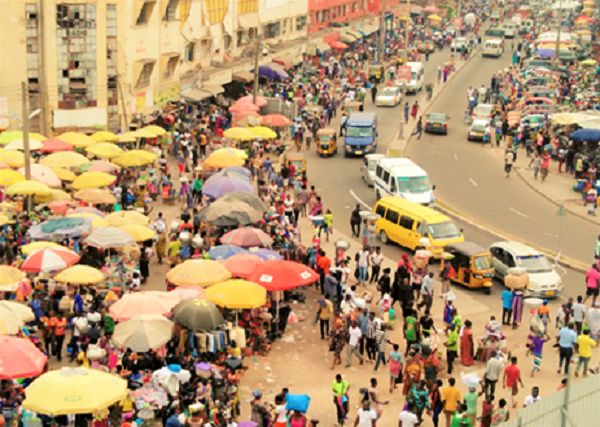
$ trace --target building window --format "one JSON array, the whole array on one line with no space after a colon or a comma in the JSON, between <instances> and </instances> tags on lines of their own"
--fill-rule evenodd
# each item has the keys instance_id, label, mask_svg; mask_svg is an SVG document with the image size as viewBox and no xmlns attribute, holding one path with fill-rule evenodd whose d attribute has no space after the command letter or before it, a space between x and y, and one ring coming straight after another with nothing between
<instances>
[{"instance_id":1,"label":"building window","mask_svg":"<svg viewBox=\"0 0 600 427\"><path fill-rule=\"evenodd\" d=\"M296 18L296 31L302 31L306 29L306 17L304 16L305 17L300 17Z\"/></svg>"},{"instance_id":2,"label":"building window","mask_svg":"<svg viewBox=\"0 0 600 427\"><path fill-rule=\"evenodd\" d=\"M169 0L169 2L165 11L165 13L162 20L165 21L173 21L177 20L177 10L179 2L179 0Z\"/></svg>"},{"instance_id":3,"label":"building window","mask_svg":"<svg viewBox=\"0 0 600 427\"><path fill-rule=\"evenodd\" d=\"M353 2L352 5L352 11L353 13L358 11L358 2Z\"/></svg>"},{"instance_id":4,"label":"building window","mask_svg":"<svg viewBox=\"0 0 600 427\"><path fill-rule=\"evenodd\" d=\"M281 27L281 34L286 34L287 30L288 23L288 19L284 19L282 22Z\"/></svg>"},{"instance_id":5,"label":"building window","mask_svg":"<svg viewBox=\"0 0 600 427\"><path fill-rule=\"evenodd\" d=\"M171 77L174 76L177 66L179 62L179 56L172 56L168 58L163 74L163 78L166 79Z\"/></svg>"},{"instance_id":6,"label":"building window","mask_svg":"<svg viewBox=\"0 0 600 427\"><path fill-rule=\"evenodd\" d=\"M211 45L212 41L208 39L205 39L200 42L200 46L198 52L199 56L198 54L200 60L210 55Z\"/></svg>"},{"instance_id":7,"label":"building window","mask_svg":"<svg viewBox=\"0 0 600 427\"><path fill-rule=\"evenodd\" d=\"M33 111L41 107L41 100L40 95L41 91L40 84L39 66L40 62L39 51L39 20L37 4L26 4L26 45L28 93L29 101L29 110ZM32 131L37 132L41 132L41 115L38 115L30 121L30 126Z\"/></svg>"},{"instance_id":8,"label":"building window","mask_svg":"<svg viewBox=\"0 0 600 427\"><path fill-rule=\"evenodd\" d=\"M155 0L146 0L142 5L135 24L139 26L143 25L147 25L151 17L155 4Z\"/></svg>"},{"instance_id":9,"label":"building window","mask_svg":"<svg viewBox=\"0 0 600 427\"><path fill-rule=\"evenodd\" d=\"M196 43L188 43L185 49L184 61L188 62L192 62L194 59L194 55L196 47Z\"/></svg>"},{"instance_id":10,"label":"building window","mask_svg":"<svg viewBox=\"0 0 600 427\"><path fill-rule=\"evenodd\" d=\"M231 36L227 35L225 35L224 38L224 49L226 50L230 49L232 40Z\"/></svg>"},{"instance_id":11,"label":"building window","mask_svg":"<svg viewBox=\"0 0 600 427\"><path fill-rule=\"evenodd\" d=\"M258 12L258 0L238 0L238 15L239 15Z\"/></svg>"},{"instance_id":12,"label":"building window","mask_svg":"<svg viewBox=\"0 0 600 427\"><path fill-rule=\"evenodd\" d=\"M328 22L330 19L330 11L327 9L322 11L322 18L321 22Z\"/></svg>"},{"instance_id":13,"label":"building window","mask_svg":"<svg viewBox=\"0 0 600 427\"><path fill-rule=\"evenodd\" d=\"M58 4L57 9L57 44L58 104L60 109L78 109L97 106L97 73L96 8L95 4Z\"/></svg>"},{"instance_id":14,"label":"building window","mask_svg":"<svg viewBox=\"0 0 600 427\"><path fill-rule=\"evenodd\" d=\"M280 35L281 33L281 22L277 22L275 23L271 23L265 26L266 27L266 31L264 34L269 38L276 37Z\"/></svg>"},{"instance_id":15,"label":"building window","mask_svg":"<svg viewBox=\"0 0 600 427\"><path fill-rule=\"evenodd\" d=\"M144 64L138 78L136 83L136 87L144 87L149 86L153 70L155 65L155 61L151 61Z\"/></svg>"},{"instance_id":16,"label":"building window","mask_svg":"<svg viewBox=\"0 0 600 427\"><path fill-rule=\"evenodd\" d=\"M319 11L318 10L315 14L314 19L314 23L318 24L320 21L320 15L321 15Z\"/></svg>"},{"instance_id":17,"label":"building window","mask_svg":"<svg viewBox=\"0 0 600 427\"><path fill-rule=\"evenodd\" d=\"M228 0L204 0L209 19L210 25L215 24L222 23L228 8Z\"/></svg>"}]
</instances>

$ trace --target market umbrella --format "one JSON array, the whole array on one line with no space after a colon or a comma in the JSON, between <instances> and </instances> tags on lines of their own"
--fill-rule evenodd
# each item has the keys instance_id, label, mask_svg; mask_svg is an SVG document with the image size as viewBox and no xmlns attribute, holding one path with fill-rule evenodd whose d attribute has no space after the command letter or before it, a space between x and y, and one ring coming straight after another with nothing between
<instances>
[{"instance_id":1,"label":"market umbrella","mask_svg":"<svg viewBox=\"0 0 600 427\"><path fill-rule=\"evenodd\" d=\"M107 222L102 218L94 215L92 214L80 214L72 213L67 215L67 217L72 218L87 218L91 219L91 229L95 229L101 227L107 227L109 226Z\"/></svg>"},{"instance_id":2,"label":"market umbrella","mask_svg":"<svg viewBox=\"0 0 600 427\"><path fill-rule=\"evenodd\" d=\"M223 265L229 270L233 277L237 277L246 278L258 268L258 266L264 262L261 258L253 254L249 253L239 253L222 261Z\"/></svg>"},{"instance_id":3,"label":"market umbrella","mask_svg":"<svg viewBox=\"0 0 600 427\"><path fill-rule=\"evenodd\" d=\"M147 226L149 223L149 218L145 215L139 212L133 211L119 211L106 215L105 218L109 225L118 227L128 225L132 225Z\"/></svg>"},{"instance_id":4,"label":"market umbrella","mask_svg":"<svg viewBox=\"0 0 600 427\"><path fill-rule=\"evenodd\" d=\"M206 299L195 298L184 300L174 307L173 312L173 318L175 322L194 331L201 330L212 330L225 323L225 321L217 306L212 302Z\"/></svg>"},{"instance_id":5,"label":"market umbrella","mask_svg":"<svg viewBox=\"0 0 600 427\"><path fill-rule=\"evenodd\" d=\"M77 177L74 172L71 171L63 168L50 168L61 181L66 181L70 182L74 181Z\"/></svg>"},{"instance_id":6,"label":"market umbrella","mask_svg":"<svg viewBox=\"0 0 600 427\"><path fill-rule=\"evenodd\" d=\"M238 99L237 102L244 103L252 103L258 106L258 107L262 107L267 105L267 101L264 97L258 96L257 95L255 100L253 95L247 95Z\"/></svg>"},{"instance_id":7,"label":"market umbrella","mask_svg":"<svg viewBox=\"0 0 600 427\"><path fill-rule=\"evenodd\" d=\"M175 293L152 291L143 291L130 294L126 294L109 308L109 312L114 319L120 322L128 320L141 315L168 315L172 310L180 301L179 296Z\"/></svg>"},{"instance_id":8,"label":"market umbrella","mask_svg":"<svg viewBox=\"0 0 600 427\"><path fill-rule=\"evenodd\" d=\"M84 202L92 204L113 204L117 201L114 195L109 191L105 189L85 189L77 191L74 195L74 198L81 200Z\"/></svg>"},{"instance_id":9,"label":"market umbrella","mask_svg":"<svg viewBox=\"0 0 600 427\"><path fill-rule=\"evenodd\" d=\"M146 131L151 132L158 136L162 136L166 134L167 132L165 129L157 125L148 125L140 129L143 131Z\"/></svg>"},{"instance_id":10,"label":"market umbrella","mask_svg":"<svg viewBox=\"0 0 600 427\"><path fill-rule=\"evenodd\" d=\"M0 162L2 162L13 168L20 167L24 166L25 162L24 154L20 151L14 150L2 150L0 153Z\"/></svg>"},{"instance_id":11,"label":"market umbrella","mask_svg":"<svg viewBox=\"0 0 600 427\"><path fill-rule=\"evenodd\" d=\"M245 162L237 156L230 153L223 152L210 155L203 163L203 166L214 168L226 168L232 166L242 166ZM2 153L0 150L0 154Z\"/></svg>"},{"instance_id":12,"label":"market umbrella","mask_svg":"<svg viewBox=\"0 0 600 427\"><path fill-rule=\"evenodd\" d=\"M63 151L73 151L74 147L70 144L59 139L55 138L51 138L44 141L40 151L44 153L49 153Z\"/></svg>"},{"instance_id":13,"label":"market umbrella","mask_svg":"<svg viewBox=\"0 0 600 427\"><path fill-rule=\"evenodd\" d=\"M112 162L124 167L136 167L145 165L153 162L158 156L154 153L148 151L142 150L132 150L126 152L120 156L113 159Z\"/></svg>"},{"instance_id":14,"label":"market umbrella","mask_svg":"<svg viewBox=\"0 0 600 427\"><path fill-rule=\"evenodd\" d=\"M206 298L219 306L232 309L247 309L260 307L266 304L266 289L258 284L239 279L231 279L218 284L206 290Z\"/></svg>"},{"instance_id":15,"label":"market umbrella","mask_svg":"<svg viewBox=\"0 0 600 427\"><path fill-rule=\"evenodd\" d=\"M117 178L113 175L103 172L85 172L77 178L71 185L73 189L79 190L84 189L104 187L110 185L115 182Z\"/></svg>"},{"instance_id":16,"label":"market umbrella","mask_svg":"<svg viewBox=\"0 0 600 427\"><path fill-rule=\"evenodd\" d=\"M229 112L235 114L245 112L257 112L261 109L259 107L255 105L250 103L245 102L243 103L237 103L229 107Z\"/></svg>"},{"instance_id":17,"label":"market umbrella","mask_svg":"<svg viewBox=\"0 0 600 427\"><path fill-rule=\"evenodd\" d=\"M7 132L2 132L0 135L0 145L6 145L15 140L22 139L23 137L23 131L9 131ZM30 132L29 137L36 140L45 141L47 138L43 135L34 132Z\"/></svg>"},{"instance_id":18,"label":"market umbrella","mask_svg":"<svg viewBox=\"0 0 600 427\"><path fill-rule=\"evenodd\" d=\"M103 218L108 217L103 212L93 207L82 207L75 209L69 213L78 214L89 214L97 216L101 218Z\"/></svg>"},{"instance_id":19,"label":"market umbrella","mask_svg":"<svg viewBox=\"0 0 600 427\"><path fill-rule=\"evenodd\" d=\"M220 177L235 179L241 180L249 182L249 176L244 175L234 171L220 170L220 171L213 174L210 177L207 181L211 179L216 179ZM244 194L249 194L247 193L241 193Z\"/></svg>"},{"instance_id":20,"label":"market umbrella","mask_svg":"<svg viewBox=\"0 0 600 427\"><path fill-rule=\"evenodd\" d=\"M282 115L278 114L271 114L263 116L262 122L263 126L278 127L288 127L292 125L293 121L286 117Z\"/></svg>"},{"instance_id":21,"label":"market umbrella","mask_svg":"<svg viewBox=\"0 0 600 427\"><path fill-rule=\"evenodd\" d=\"M239 127L250 126L248 125L256 126L261 125L262 121L262 117L256 112L246 111L235 114L232 120L233 124Z\"/></svg>"},{"instance_id":22,"label":"market umbrella","mask_svg":"<svg viewBox=\"0 0 600 427\"><path fill-rule=\"evenodd\" d=\"M62 151L53 153L41 159L39 163L43 165L48 166L52 168L55 167L64 168L79 167L89 161L86 157L78 153L69 151Z\"/></svg>"},{"instance_id":23,"label":"market umbrella","mask_svg":"<svg viewBox=\"0 0 600 427\"><path fill-rule=\"evenodd\" d=\"M52 169L46 166L39 164L31 164L30 167L31 177L32 179L46 184L51 187L59 187L63 184L60 179ZM24 175L25 173L25 168L21 168L17 171Z\"/></svg>"},{"instance_id":24,"label":"market umbrella","mask_svg":"<svg viewBox=\"0 0 600 427\"><path fill-rule=\"evenodd\" d=\"M555 50L550 48L544 48L540 49L536 49L534 53L535 55L546 58L550 58L554 56L554 54Z\"/></svg>"},{"instance_id":25,"label":"market umbrella","mask_svg":"<svg viewBox=\"0 0 600 427\"><path fill-rule=\"evenodd\" d=\"M237 254L247 253L247 251L239 246L229 245L223 245L219 246L215 246L211 247L209 251L209 255L211 260L225 260Z\"/></svg>"},{"instance_id":26,"label":"market umbrella","mask_svg":"<svg viewBox=\"0 0 600 427\"><path fill-rule=\"evenodd\" d=\"M435 15L430 15L426 18L428 19L437 22L439 22L443 19L439 16L434 14Z\"/></svg>"},{"instance_id":27,"label":"market umbrella","mask_svg":"<svg viewBox=\"0 0 600 427\"><path fill-rule=\"evenodd\" d=\"M0 172L0 185L12 185L18 182L24 181L25 177L21 173L11 169L2 169Z\"/></svg>"},{"instance_id":28,"label":"market umbrella","mask_svg":"<svg viewBox=\"0 0 600 427\"><path fill-rule=\"evenodd\" d=\"M600 141L600 130L594 129L579 129L569 135L569 138L574 141L589 141L593 142Z\"/></svg>"},{"instance_id":29,"label":"market umbrella","mask_svg":"<svg viewBox=\"0 0 600 427\"><path fill-rule=\"evenodd\" d=\"M348 49L349 47L347 44L340 41L334 41L330 43L329 42L330 47L334 49Z\"/></svg>"},{"instance_id":30,"label":"market umbrella","mask_svg":"<svg viewBox=\"0 0 600 427\"><path fill-rule=\"evenodd\" d=\"M205 292L204 288L198 287L179 286L172 289L169 293L173 293L178 295L181 300L192 298L205 298Z\"/></svg>"},{"instance_id":31,"label":"market umbrella","mask_svg":"<svg viewBox=\"0 0 600 427\"><path fill-rule=\"evenodd\" d=\"M82 133L76 132L67 132L57 136L57 138L74 146L75 147L82 148L90 146L96 144L96 141L90 137Z\"/></svg>"},{"instance_id":32,"label":"market umbrella","mask_svg":"<svg viewBox=\"0 0 600 427\"><path fill-rule=\"evenodd\" d=\"M134 135L130 132L126 132L124 133L119 135L119 143L134 143L137 141L138 137Z\"/></svg>"},{"instance_id":33,"label":"market umbrella","mask_svg":"<svg viewBox=\"0 0 600 427\"><path fill-rule=\"evenodd\" d=\"M94 284L102 282L105 280L104 274L99 270L90 266L84 265L75 265L63 270L54 277L54 280L62 283L85 284Z\"/></svg>"},{"instance_id":34,"label":"market umbrella","mask_svg":"<svg viewBox=\"0 0 600 427\"><path fill-rule=\"evenodd\" d=\"M277 137L277 133L270 129L270 128L262 126L256 126L254 127L248 127L247 129L253 134L257 137L261 137L264 139L273 139Z\"/></svg>"},{"instance_id":35,"label":"market umbrella","mask_svg":"<svg viewBox=\"0 0 600 427\"><path fill-rule=\"evenodd\" d=\"M86 152L100 158L111 159L119 156L125 153L125 151L115 144L108 142L101 142L94 145L85 148Z\"/></svg>"},{"instance_id":36,"label":"market umbrella","mask_svg":"<svg viewBox=\"0 0 600 427\"><path fill-rule=\"evenodd\" d=\"M130 225L125 225L118 227L124 231L128 234L137 242L144 242L153 239L156 234L156 231L145 226L140 225L128 224Z\"/></svg>"},{"instance_id":37,"label":"market umbrella","mask_svg":"<svg viewBox=\"0 0 600 427\"><path fill-rule=\"evenodd\" d=\"M60 215L65 215L70 208L75 205L75 203L71 201L67 200L62 200L64 201L53 201L48 203L48 207L53 211L53 213Z\"/></svg>"},{"instance_id":38,"label":"market umbrella","mask_svg":"<svg viewBox=\"0 0 600 427\"><path fill-rule=\"evenodd\" d=\"M259 66L259 76L264 77L270 79L279 79L281 80L289 78L288 73L278 66L274 64L268 64L266 65Z\"/></svg>"},{"instance_id":39,"label":"market umbrella","mask_svg":"<svg viewBox=\"0 0 600 427\"><path fill-rule=\"evenodd\" d=\"M250 171L246 168L241 166L232 166L224 168L219 172L234 172L237 174L243 175L247 177L249 180L250 175Z\"/></svg>"},{"instance_id":40,"label":"market umbrella","mask_svg":"<svg viewBox=\"0 0 600 427\"><path fill-rule=\"evenodd\" d=\"M585 60L580 62L581 65L588 66L593 66L597 64L597 61L592 59L587 59Z\"/></svg>"},{"instance_id":41,"label":"market umbrella","mask_svg":"<svg viewBox=\"0 0 600 427\"><path fill-rule=\"evenodd\" d=\"M47 356L36 347L29 339L9 336L2 336L0 339L0 379L5 380L11 380L25 378L36 377L42 373L47 362Z\"/></svg>"},{"instance_id":42,"label":"market umbrella","mask_svg":"<svg viewBox=\"0 0 600 427\"><path fill-rule=\"evenodd\" d=\"M21 266L21 271L34 272L46 272L62 270L76 263L80 260L80 256L73 251L66 248L43 248L34 252L27 257Z\"/></svg>"},{"instance_id":43,"label":"market umbrella","mask_svg":"<svg viewBox=\"0 0 600 427\"><path fill-rule=\"evenodd\" d=\"M118 135L108 131L99 131L94 133L89 137L92 139L97 143L108 142L118 142Z\"/></svg>"},{"instance_id":44,"label":"market umbrella","mask_svg":"<svg viewBox=\"0 0 600 427\"><path fill-rule=\"evenodd\" d=\"M33 225L27 232L29 237L36 240L50 240L54 237L58 236L59 237L79 237L91 231L92 229L92 218L81 218L63 217L61 218L51 219L40 224Z\"/></svg>"},{"instance_id":45,"label":"market umbrella","mask_svg":"<svg viewBox=\"0 0 600 427\"><path fill-rule=\"evenodd\" d=\"M223 134L224 137L231 139L244 141L248 140L252 140L256 139L256 135L249 131L248 129L240 127L233 127L226 130Z\"/></svg>"},{"instance_id":46,"label":"market umbrella","mask_svg":"<svg viewBox=\"0 0 600 427\"><path fill-rule=\"evenodd\" d=\"M261 230L250 227L243 227L231 231L222 236L220 240L223 244L240 246L241 247L254 247L269 246L273 243L273 239L267 234Z\"/></svg>"},{"instance_id":47,"label":"market umbrella","mask_svg":"<svg viewBox=\"0 0 600 427\"><path fill-rule=\"evenodd\" d=\"M44 248L57 248L62 249L65 247L57 243L42 241L34 242L24 245L20 247L23 254L27 256L37 250Z\"/></svg>"},{"instance_id":48,"label":"market umbrella","mask_svg":"<svg viewBox=\"0 0 600 427\"><path fill-rule=\"evenodd\" d=\"M262 248L260 249L251 249L249 253L257 257L264 261L275 260L283 260L283 256L280 254L272 250Z\"/></svg>"},{"instance_id":49,"label":"market umbrella","mask_svg":"<svg viewBox=\"0 0 600 427\"><path fill-rule=\"evenodd\" d=\"M122 323L117 324L111 338L118 348L129 348L133 351L142 353L151 350L159 348L168 342L172 336L174 323L170 320L159 314L150 314L137 316Z\"/></svg>"},{"instance_id":50,"label":"market umbrella","mask_svg":"<svg viewBox=\"0 0 600 427\"><path fill-rule=\"evenodd\" d=\"M72 200L71 195L62 190L55 189L51 189L49 194L37 195L34 196L34 201L37 203L47 203L63 201L68 201Z\"/></svg>"},{"instance_id":51,"label":"market umbrella","mask_svg":"<svg viewBox=\"0 0 600 427\"><path fill-rule=\"evenodd\" d=\"M51 189L48 185L41 182L29 180L25 180L12 185L6 189L5 193L11 195L42 195L51 193Z\"/></svg>"},{"instance_id":52,"label":"market umbrella","mask_svg":"<svg viewBox=\"0 0 600 427\"><path fill-rule=\"evenodd\" d=\"M4 265L0 265L0 292L14 292L17 288L18 282L25 278L25 274L20 270L16 268Z\"/></svg>"},{"instance_id":53,"label":"market umbrella","mask_svg":"<svg viewBox=\"0 0 600 427\"><path fill-rule=\"evenodd\" d=\"M99 160L94 160L96 161L89 162L83 165L78 168L78 172L99 172L112 173L120 170L122 168L119 166L114 164L107 161Z\"/></svg>"},{"instance_id":54,"label":"market umbrella","mask_svg":"<svg viewBox=\"0 0 600 427\"><path fill-rule=\"evenodd\" d=\"M4 300L6 301L0 301L0 313L10 312L14 314L22 321L26 323L30 322L35 320L35 316L31 308L28 306L19 302Z\"/></svg>"},{"instance_id":55,"label":"market umbrella","mask_svg":"<svg viewBox=\"0 0 600 427\"><path fill-rule=\"evenodd\" d=\"M228 279L232 276L227 269L220 263L212 260L198 259L188 260L176 266L167 272L166 277L167 281L175 285L182 286L210 286Z\"/></svg>"},{"instance_id":56,"label":"market umbrella","mask_svg":"<svg viewBox=\"0 0 600 427\"><path fill-rule=\"evenodd\" d=\"M222 201L219 199L200 211L199 217L201 221L210 223L217 226L233 226L254 224L263 219L263 213L240 201Z\"/></svg>"},{"instance_id":57,"label":"market umbrella","mask_svg":"<svg viewBox=\"0 0 600 427\"><path fill-rule=\"evenodd\" d=\"M84 239L84 243L101 249L118 248L134 244L135 240L126 232L120 228L112 227L101 227L94 230Z\"/></svg>"},{"instance_id":58,"label":"market umbrella","mask_svg":"<svg viewBox=\"0 0 600 427\"><path fill-rule=\"evenodd\" d=\"M76 414L93 414L105 409L124 399L128 395L127 381L107 372L83 368L69 368L65 367L58 370L51 371L42 375L28 386L26 390L26 398L23 402L23 408L42 414L54 416Z\"/></svg>"},{"instance_id":59,"label":"market umbrella","mask_svg":"<svg viewBox=\"0 0 600 427\"><path fill-rule=\"evenodd\" d=\"M240 192L253 193L254 191L253 185L246 181L232 178L220 177L215 179L209 180L205 183L202 189L202 194L212 198L217 199L223 195L230 192Z\"/></svg>"},{"instance_id":60,"label":"market umbrella","mask_svg":"<svg viewBox=\"0 0 600 427\"><path fill-rule=\"evenodd\" d=\"M258 284L271 291L279 291L292 289L297 287L311 284L319 279L319 275L312 269L298 262L281 260L269 260L260 265L252 274L248 276L247 280Z\"/></svg>"},{"instance_id":61,"label":"market umbrella","mask_svg":"<svg viewBox=\"0 0 600 427\"><path fill-rule=\"evenodd\" d=\"M5 150L18 150L25 151L24 143L24 139L19 139L13 141L4 147ZM30 139L29 143L29 147L31 151L40 150L43 146L43 142L39 140L34 139Z\"/></svg>"},{"instance_id":62,"label":"market umbrella","mask_svg":"<svg viewBox=\"0 0 600 427\"><path fill-rule=\"evenodd\" d=\"M437 7L433 5L430 5L425 7L424 11L428 13L434 13L438 11L438 9Z\"/></svg>"},{"instance_id":63,"label":"market umbrella","mask_svg":"<svg viewBox=\"0 0 600 427\"><path fill-rule=\"evenodd\" d=\"M157 137L158 135L154 132L148 129L142 128L139 129L128 133L128 134L137 138L148 138L152 139Z\"/></svg>"},{"instance_id":64,"label":"market umbrella","mask_svg":"<svg viewBox=\"0 0 600 427\"><path fill-rule=\"evenodd\" d=\"M0 215L0 227L8 224L12 224L16 222L17 221L13 220L7 216L5 215Z\"/></svg>"},{"instance_id":65,"label":"market umbrella","mask_svg":"<svg viewBox=\"0 0 600 427\"><path fill-rule=\"evenodd\" d=\"M235 155L241 159L247 159L248 157L247 153L243 150L230 147L216 149L214 153L219 153L223 152Z\"/></svg>"}]
</instances>

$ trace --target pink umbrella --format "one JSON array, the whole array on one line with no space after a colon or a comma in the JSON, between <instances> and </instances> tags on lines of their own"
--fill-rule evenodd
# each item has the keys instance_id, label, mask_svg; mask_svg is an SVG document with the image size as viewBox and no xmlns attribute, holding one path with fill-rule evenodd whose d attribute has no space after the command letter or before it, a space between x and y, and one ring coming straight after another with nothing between
<instances>
[{"instance_id":1,"label":"pink umbrella","mask_svg":"<svg viewBox=\"0 0 600 427\"><path fill-rule=\"evenodd\" d=\"M253 95L249 95L242 97L235 103L248 103L257 105L258 107L262 107L267 105L267 102L265 98L258 96L256 98L256 102L254 102L254 98Z\"/></svg>"},{"instance_id":2,"label":"pink umbrella","mask_svg":"<svg viewBox=\"0 0 600 427\"><path fill-rule=\"evenodd\" d=\"M258 256L246 253L241 253L232 256L225 260L221 261L223 265L227 268L234 277L246 278L256 270L264 261Z\"/></svg>"},{"instance_id":3,"label":"pink umbrella","mask_svg":"<svg viewBox=\"0 0 600 427\"><path fill-rule=\"evenodd\" d=\"M29 339L9 336L4 336L0 338L0 380L36 377L42 373L47 362L47 358Z\"/></svg>"},{"instance_id":4,"label":"pink umbrella","mask_svg":"<svg viewBox=\"0 0 600 427\"><path fill-rule=\"evenodd\" d=\"M71 201L53 201L55 202L50 202L48 206L55 214L64 215L71 206L75 206L77 204Z\"/></svg>"},{"instance_id":5,"label":"pink umbrella","mask_svg":"<svg viewBox=\"0 0 600 427\"><path fill-rule=\"evenodd\" d=\"M0 169L8 169L11 167L5 163L1 162L0 163Z\"/></svg>"},{"instance_id":6,"label":"pink umbrella","mask_svg":"<svg viewBox=\"0 0 600 427\"><path fill-rule=\"evenodd\" d=\"M204 288L198 287L190 287L183 286L179 287L176 287L172 290L168 292L177 294L180 298L180 300L195 298L206 298L205 292Z\"/></svg>"},{"instance_id":7,"label":"pink umbrella","mask_svg":"<svg viewBox=\"0 0 600 427\"><path fill-rule=\"evenodd\" d=\"M257 247L268 246L273 243L273 239L267 234L261 230L250 227L246 227L233 230L220 237L221 243L229 245L233 245L243 247Z\"/></svg>"},{"instance_id":8,"label":"pink umbrella","mask_svg":"<svg viewBox=\"0 0 600 427\"><path fill-rule=\"evenodd\" d=\"M228 109L231 113L246 112L250 111L255 112L259 111L259 107L253 104L245 102L246 103L242 102L243 103L237 103Z\"/></svg>"},{"instance_id":9,"label":"pink umbrella","mask_svg":"<svg viewBox=\"0 0 600 427\"><path fill-rule=\"evenodd\" d=\"M51 138L44 141L41 149L39 150L42 152L47 152L68 151L74 151L74 146L63 141L55 138Z\"/></svg>"},{"instance_id":10,"label":"pink umbrella","mask_svg":"<svg viewBox=\"0 0 600 427\"><path fill-rule=\"evenodd\" d=\"M137 316L147 314L154 314L167 315L180 301L179 295L175 293L152 291L141 292L124 295L121 299L113 304L109 309L111 316L118 321L125 321Z\"/></svg>"},{"instance_id":11,"label":"pink umbrella","mask_svg":"<svg viewBox=\"0 0 600 427\"><path fill-rule=\"evenodd\" d=\"M438 11L438 8L432 5L425 7L424 11L428 13L434 13Z\"/></svg>"}]
</instances>

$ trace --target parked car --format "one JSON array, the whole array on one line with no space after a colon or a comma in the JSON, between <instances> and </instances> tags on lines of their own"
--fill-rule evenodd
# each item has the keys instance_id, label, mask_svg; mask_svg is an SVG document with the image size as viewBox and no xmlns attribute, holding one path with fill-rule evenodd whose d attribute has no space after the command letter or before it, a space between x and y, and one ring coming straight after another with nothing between
<instances>
[{"instance_id":1,"label":"parked car","mask_svg":"<svg viewBox=\"0 0 600 427\"><path fill-rule=\"evenodd\" d=\"M448 131L448 124L449 116L444 113L431 113L426 116L426 119L424 129L425 132L436 133L440 133L446 135Z\"/></svg>"},{"instance_id":2,"label":"parked car","mask_svg":"<svg viewBox=\"0 0 600 427\"><path fill-rule=\"evenodd\" d=\"M399 104L402 98L402 95L399 87L384 87L378 94L376 98L376 104L379 108L379 106L395 106Z\"/></svg>"},{"instance_id":3,"label":"parked car","mask_svg":"<svg viewBox=\"0 0 600 427\"><path fill-rule=\"evenodd\" d=\"M471 125L468 131L467 139L470 141L483 141L485 136L487 135L487 141L490 141L491 129L489 120L475 120Z\"/></svg>"},{"instance_id":4,"label":"parked car","mask_svg":"<svg viewBox=\"0 0 600 427\"><path fill-rule=\"evenodd\" d=\"M467 45L467 41L465 37L458 37L452 41L451 46L451 50L452 52L456 51L459 52L463 46L466 47Z\"/></svg>"},{"instance_id":5,"label":"parked car","mask_svg":"<svg viewBox=\"0 0 600 427\"><path fill-rule=\"evenodd\" d=\"M492 104L478 104L473 110L472 116L473 120L489 120L493 117L494 107Z\"/></svg>"}]
</instances>

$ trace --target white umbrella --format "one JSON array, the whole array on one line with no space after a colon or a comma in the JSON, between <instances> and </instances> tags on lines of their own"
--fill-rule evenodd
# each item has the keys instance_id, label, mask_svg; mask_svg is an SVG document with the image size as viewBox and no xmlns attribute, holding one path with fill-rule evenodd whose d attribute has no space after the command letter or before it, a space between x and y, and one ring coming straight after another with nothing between
<instances>
[{"instance_id":1,"label":"white umbrella","mask_svg":"<svg viewBox=\"0 0 600 427\"><path fill-rule=\"evenodd\" d=\"M121 348L130 348L135 352L146 352L160 347L168 342L172 335L173 327L173 322L161 315L140 315L117 325L112 338L116 345Z\"/></svg>"},{"instance_id":2,"label":"white umbrella","mask_svg":"<svg viewBox=\"0 0 600 427\"><path fill-rule=\"evenodd\" d=\"M60 187L62 183L55 172L49 167L37 163L35 164L31 164L31 179L47 184L51 187ZM21 168L17 171L25 176L25 168Z\"/></svg>"}]
</instances>

